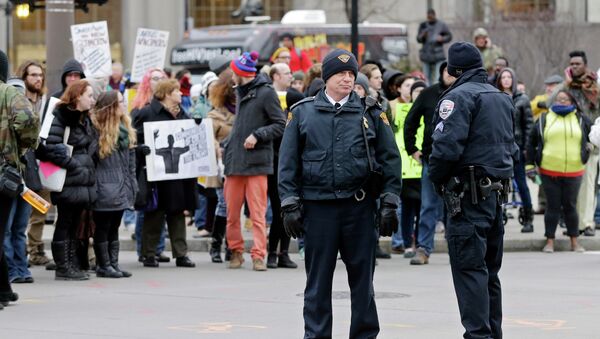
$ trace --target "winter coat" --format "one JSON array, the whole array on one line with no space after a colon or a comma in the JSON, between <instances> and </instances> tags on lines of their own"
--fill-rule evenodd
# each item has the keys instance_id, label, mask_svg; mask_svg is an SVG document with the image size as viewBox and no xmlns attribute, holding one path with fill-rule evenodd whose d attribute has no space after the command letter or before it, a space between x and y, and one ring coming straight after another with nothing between
<instances>
[{"instance_id":1,"label":"winter coat","mask_svg":"<svg viewBox=\"0 0 600 339\"><path fill-rule=\"evenodd\" d=\"M136 171L135 150L128 147L121 147L117 146L106 158L99 160L96 169L96 179L98 191L98 197L93 206L93 210L102 211L118 211L133 207L135 196L138 190L136 176Z\"/></svg>"},{"instance_id":2,"label":"winter coat","mask_svg":"<svg viewBox=\"0 0 600 339\"><path fill-rule=\"evenodd\" d=\"M156 186L158 194L158 209L171 213L177 213L186 210L195 210L197 205L197 200L198 196L196 188L196 179L175 179L148 183ZM132 111L133 126L137 131L137 139L140 146L144 144L144 131L143 126L144 122L165 121L184 119L189 119L182 109L178 116L174 117L156 98L153 98L150 103L139 110ZM138 159L137 163L138 171L145 170L145 157L139 151L136 155ZM145 184L140 182L139 185Z\"/></svg>"},{"instance_id":3,"label":"winter coat","mask_svg":"<svg viewBox=\"0 0 600 339\"><path fill-rule=\"evenodd\" d=\"M67 170L65 182L61 192L54 192L50 195L54 204L83 205L88 206L94 203L97 197L97 192L95 168L98 157L98 138L97 133L89 117L88 111L80 111L74 110L65 105L60 105L53 111L54 117L46 140L47 156L48 160L58 166ZM71 156L58 152L54 152L58 145L63 143L63 137L67 126L71 127L67 144L74 148Z\"/></svg>"},{"instance_id":4,"label":"winter coat","mask_svg":"<svg viewBox=\"0 0 600 339\"><path fill-rule=\"evenodd\" d=\"M212 119L213 129L216 144L215 147L220 147L220 143L227 138L230 133L235 119L235 115L230 112L226 108L215 108L209 112L207 117ZM217 188L222 187L222 183L217 176L207 177L206 187L213 188Z\"/></svg>"},{"instance_id":5,"label":"winter coat","mask_svg":"<svg viewBox=\"0 0 600 339\"><path fill-rule=\"evenodd\" d=\"M515 141L519 147L521 151L524 151L530 134L533 127L533 120L530 101L527 95L521 92L517 92L513 97L513 102L516 108L515 115L515 128L514 133Z\"/></svg>"},{"instance_id":6,"label":"winter coat","mask_svg":"<svg viewBox=\"0 0 600 339\"><path fill-rule=\"evenodd\" d=\"M443 21L437 20L433 23L426 21L421 23L419 27L417 38L417 42L424 44L419 52L420 60L424 63L429 63L433 64L446 59L444 51L443 44L450 42L452 39L452 35L446 24ZM438 43L437 38L441 35L442 37L442 41Z\"/></svg>"},{"instance_id":7,"label":"winter coat","mask_svg":"<svg viewBox=\"0 0 600 339\"><path fill-rule=\"evenodd\" d=\"M237 104L237 114L229 137L225 142L225 148L223 158L225 169L225 175L266 175L273 174L273 141L283 135L285 124L285 118L277 95L265 74L260 74L250 83L236 88ZM244 149L244 141L252 134L258 141L253 149Z\"/></svg>"}]
</instances>

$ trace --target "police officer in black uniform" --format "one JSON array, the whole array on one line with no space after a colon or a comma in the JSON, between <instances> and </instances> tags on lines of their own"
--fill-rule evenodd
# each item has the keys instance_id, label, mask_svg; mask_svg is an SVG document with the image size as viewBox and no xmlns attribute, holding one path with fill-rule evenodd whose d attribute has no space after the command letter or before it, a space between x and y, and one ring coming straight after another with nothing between
<instances>
[{"instance_id":1,"label":"police officer in black uniform","mask_svg":"<svg viewBox=\"0 0 600 339\"><path fill-rule=\"evenodd\" d=\"M444 198L449 214L446 226L446 235L455 290L457 296L462 323L465 329L464 338L502 338L501 323L502 319L501 288L498 276L503 257L503 239L502 204L506 198L509 180L513 174L513 163L518 155L518 148L515 143L513 129L514 106L510 97L487 83L487 75L482 66L482 58L476 47L470 43L458 42L450 46L448 58L448 74L458 78L443 95L437 106L432 153L430 157L430 177Z\"/></svg>"},{"instance_id":2,"label":"police officer in black uniform","mask_svg":"<svg viewBox=\"0 0 600 339\"><path fill-rule=\"evenodd\" d=\"M307 281L304 296L305 338L332 338L332 282L338 251L346 267L351 291L351 312L350 338L375 338L380 330L374 297L373 278L375 263L375 247L379 231L383 236L390 236L398 227L397 211L401 186L401 160L389 122L374 99L362 100L353 90L358 67L355 57L345 50L338 49L331 52L324 58L322 74L326 86L314 96L303 100L291 108L280 149L279 170L279 186L285 230L295 238L304 234ZM377 198L381 202L377 211Z\"/></svg>"}]
</instances>

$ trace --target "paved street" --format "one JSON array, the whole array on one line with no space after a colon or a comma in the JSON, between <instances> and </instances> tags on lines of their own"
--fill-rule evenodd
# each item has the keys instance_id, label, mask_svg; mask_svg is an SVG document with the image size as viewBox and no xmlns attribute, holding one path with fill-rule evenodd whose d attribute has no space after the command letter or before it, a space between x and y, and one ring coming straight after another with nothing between
<instances>
[{"instance_id":1,"label":"paved street","mask_svg":"<svg viewBox=\"0 0 600 339\"><path fill-rule=\"evenodd\" d=\"M198 266L194 269L177 269L173 263L163 265L158 269L142 268L132 251L122 254L123 268L133 271L133 278L115 280L94 278L85 282L57 282L52 273L36 266L33 270L35 284L13 286L21 297L19 302L0 312L0 332L4 338L301 338L302 328L302 293L305 276L303 269L291 270L278 269L265 272L252 272L248 254L243 270L227 270L224 265L210 263L207 253L193 253ZM561 252L550 254L537 253L507 253L501 274L504 290L505 338L599 338L597 320L600 316L600 269L600 252L581 253ZM379 338L460 338L462 333L446 254L435 254L430 264L423 267L410 266L406 259L396 255L390 260L380 260L376 272L375 286L382 330ZM338 299L334 300L334 338L347 338L350 316L344 265L339 261L334 286Z\"/></svg>"}]
</instances>

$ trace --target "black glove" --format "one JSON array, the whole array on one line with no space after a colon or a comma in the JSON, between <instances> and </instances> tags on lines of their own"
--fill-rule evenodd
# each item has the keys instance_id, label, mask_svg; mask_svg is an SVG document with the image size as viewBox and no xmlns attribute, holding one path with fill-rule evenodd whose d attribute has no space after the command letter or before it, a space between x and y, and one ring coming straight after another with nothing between
<instances>
[{"instance_id":1,"label":"black glove","mask_svg":"<svg viewBox=\"0 0 600 339\"><path fill-rule=\"evenodd\" d=\"M300 199L296 197L284 199L281 206L283 223L286 234L295 239L300 237L304 234L303 223L303 207Z\"/></svg>"},{"instance_id":2,"label":"black glove","mask_svg":"<svg viewBox=\"0 0 600 339\"><path fill-rule=\"evenodd\" d=\"M202 118L195 118L193 119L196 124L196 125L200 125L202 122Z\"/></svg>"},{"instance_id":3,"label":"black glove","mask_svg":"<svg viewBox=\"0 0 600 339\"><path fill-rule=\"evenodd\" d=\"M143 144L139 146L139 147L143 155L146 156L150 154L151 152L151 151L150 147L144 144Z\"/></svg>"},{"instance_id":4,"label":"black glove","mask_svg":"<svg viewBox=\"0 0 600 339\"><path fill-rule=\"evenodd\" d=\"M380 196L380 207L377 218L377 223L379 228L379 232L380 236L390 236L398 230L399 221L397 214L397 209L399 205L400 200L398 196L392 193L385 193Z\"/></svg>"}]
</instances>

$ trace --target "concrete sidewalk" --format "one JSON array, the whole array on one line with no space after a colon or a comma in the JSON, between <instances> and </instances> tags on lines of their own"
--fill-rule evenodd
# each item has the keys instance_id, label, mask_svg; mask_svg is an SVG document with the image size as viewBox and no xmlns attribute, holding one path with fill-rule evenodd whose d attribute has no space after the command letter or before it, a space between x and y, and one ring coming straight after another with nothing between
<instances>
[{"instance_id":1,"label":"concrete sidewalk","mask_svg":"<svg viewBox=\"0 0 600 339\"><path fill-rule=\"evenodd\" d=\"M534 232L526 234L520 232L521 226L516 219L518 213L517 209L509 209L508 212L516 217L509 220L505 228L505 242L504 247L506 252L540 251L545 244L543 215L535 215L534 224ZM192 238L197 232L194 227L187 227L188 246L190 251L207 252L210 244L210 238ZM125 251L135 251L135 242L131 237L134 228L126 229L122 226L120 229L121 249ZM581 243L586 250L600 251L600 231L597 236L592 237L580 236ZM558 228L556 234L556 243L555 247L556 251L569 251L569 238L561 233L566 229ZM435 252L440 253L447 253L447 245L443 234L438 233L435 237ZM46 244L46 249L50 250L50 243L54 229L53 225L46 225L44 232L44 240ZM252 234L249 230L242 227L247 249L252 248ZM389 252L391 248L391 238L385 237L380 240L380 244L384 250ZM298 249L296 240L292 240L290 248L290 252L295 253ZM170 248L168 244L166 248Z\"/></svg>"}]
</instances>

